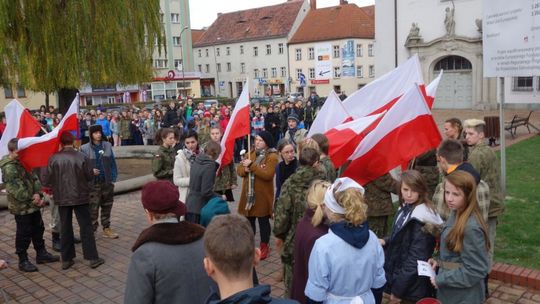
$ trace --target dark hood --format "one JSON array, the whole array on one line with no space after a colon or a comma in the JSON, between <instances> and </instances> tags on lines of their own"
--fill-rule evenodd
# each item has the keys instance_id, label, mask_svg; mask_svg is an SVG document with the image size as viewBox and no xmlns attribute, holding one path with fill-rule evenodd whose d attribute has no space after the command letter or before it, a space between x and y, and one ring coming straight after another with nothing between
<instances>
[{"instance_id":1,"label":"dark hood","mask_svg":"<svg viewBox=\"0 0 540 304\"><path fill-rule=\"evenodd\" d=\"M211 295L209 299L207 300L206 304L255 304L272 303L272 299L270 295L271 290L269 285L259 285L252 288L242 291L222 300L219 300L219 296L216 294Z\"/></svg>"},{"instance_id":2,"label":"dark hood","mask_svg":"<svg viewBox=\"0 0 540 304\"><path fill-rule=\"evenodd\" d=\"M343 221L341 222L332 224L330 227L330 230L339 237L352 246L359 249L363 248L369 239L369 228L367 222L362 225L357 226L353 226Z\"/></svg>"}]
</instances>

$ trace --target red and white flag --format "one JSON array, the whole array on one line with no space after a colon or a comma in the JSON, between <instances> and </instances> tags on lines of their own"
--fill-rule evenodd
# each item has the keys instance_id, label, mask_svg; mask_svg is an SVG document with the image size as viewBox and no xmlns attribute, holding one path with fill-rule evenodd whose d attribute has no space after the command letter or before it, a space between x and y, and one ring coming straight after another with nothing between
<instances>
[{"instance_id":1,"label":"red and white flag","mask_svg":"<svg viewBox=\"0 0 540 304\"><path fill-rule=\"evenodd\" d=\"M352 161L345 171L343 175L352 178L363 185L383 175L398 166L429 150L438 146L442 138L419 86L415 84L411 86L399 100L389 109L375 129L364 138L356 150L349 158Z\"/></svg>"},{"instance_id":2,"label":"red and white flag","mask_svg":"<svg viewBox=\"0 0 540 304\"><path fill-rule=\"evenodd\" d=\"M311 126L308 133L308 137L318 133L324 133L329 130L353 118L347 111L343 105L337 94L332 90L329 94L324 104L318 112L316 117Z\"/></svg>"},{"instance_id":3,"label":"red and white flag","mask_svg":"<svg viewBox=\"0 0 540 304\"><path fill-rule=\"evenodd\" d=\"M437 90L441 79L443 74L443 70L441 70L437 78L436 78L425 88L426 92L426 101L430 109L433 107L433 104L435 100Z\"/></svg>"},{"instance_id":4,"label":"red and white flag","mask_svg":"<svg viewBox=\"0 0 540 304\"><path fill-rule=\"evenodd\" d=\"M355 92L343 101L343 105L347 111L355 118L371 115L382 112L390 108L406 91L412 85L417 83L423 85L424 83L418 56L414 55L408 60L393 70L378 78L371 82L361 89Z\"/></svg>"},{"instance_id":5,"label":"red and white flag","mask_svg":"<svg viewBox=\"0 0 540 304\"><path fill-rule=\"evenodd\" d=\"M79 106L79 96L77 95L70 106L63 118L54 130L46 134L39 137L30 137L19 139L19 159L23 165L28 170L34 168L46 166L50 157L59 150L60 144L60 136L63 131L71 131L76 132L79 128L79 122L77 117Z\"/></svg>"},{"instance_id":6,"label":"red and white flag","mask_svg":"<svg viewBox=\"0 0 540 304\"><path fill-rule=\"evenodd\" d=\"M385 113L378 114L359 118L354 120L337 126L324 133L329 140L329 156L335 167L338 168L347 162L347 160L356 149L359 144L366 135L369 130L373 128L380 120Z\"/></svg>"},{"instance_id":7,"label":"red and white flag","mask_svg":"<svg viewBox=\"0 0 540 304\"><path fill-rule=\"evenodd\" d=\"M221 153L216 161L220 164L220 169L232 162L233 158L235 140L250 134L250 106L248 82L246 82L242 92L233 110L232 114L228 123L221 141Z\"/></svg>"}]
</instances>

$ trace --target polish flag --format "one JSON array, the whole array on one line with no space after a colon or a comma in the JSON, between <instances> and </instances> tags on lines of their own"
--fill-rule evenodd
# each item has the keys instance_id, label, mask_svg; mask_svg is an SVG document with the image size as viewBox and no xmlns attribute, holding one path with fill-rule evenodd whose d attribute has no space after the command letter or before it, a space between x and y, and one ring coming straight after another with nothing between
<instances>
[{"instance_id":1,"label":"polish flag","mask_svg":"<svg viewBox=\"0 0 540 304\"><path fill-rule=\"evenodd\" d=\"M221 152L217 160L220 165L220 169L232 162L233 158L235 140L250 134L250 106L248 82L246 82L242 92L234 108L231 116L224 133L221 143Z\"/></svg>"},{"instance_id":2,"label":"polish flag","mask_svg":"<svg viewBox=\"0 0 540 304\"><path fill-rule=\"evenodd\" d=\"M383 175L398 166L429 150L438 146L442 139L432 115L419 86L415 84L411 86L399 100L389 109L375 129L364 138L356 150L348 159L352 161L345 171L343 175L352 178L363 185Z\"/></svg>"},{"instance_id":3,"label":"polish flag","mask_svg":"<svg viewBox=\"0 0 540 304\"><path fill-rule=\"evenodd\" d=\"M68 110L59 124L53 131L39 137L29 137L19 140L19 159L23 165L28 170L34 168L46 166L50 157L59 150L60 144L60 136L63 131L72 131L76 132L79 128L79 122L77 117L79 106L79 96L77 95L70 106Z\"/></svg>"},{"instance_id":4,"label":"polish flag","mask_svg":"<svg viewBox=\"0 0 540 304\"><path fill-rule=\"evenodd\" d=\"M311 126L308 133L308 137L318 133L324 133L329 130L353 118L347 111L343 105L337 94L332 90L331 90L324 104L318 112L316 117Z\"/></svg>"},{"instance_id":5,"label":"polish flag","mask_svg":"<svg viewBox=\"0 0 540 304\"><path fill-rule=\"evenodd\" d=\"M356 149L359 144L369 131L371 129L375 127L385 113L384 112L379 114L363 117L337 126L324 133L329 140L329 156L334 165L335 168L339 168L348 161L347 160Z\"/></svg>"},{"instance_id":6,"label":"polish flag","mask_svg":"<svg viewBox=\"0 0 540 304\"><path fill-rule=\"evenodd\" d=\"M348 112L355 118L381 113L393 106L412 84L417 84L423 85L424 81L422 76L420 63L417 55L414 55L408 60L393 70L378 78L371 82L361 89L355 92L343 101L343 105Z\"/></svg>"},{"instance_id":7,"label":"polish flag","mask_svg":"<svg viewBox=\"0 0 540 304\"><path fill-rule=\"evenodd\" d=\"M4 109L6 120L6 127L0 141L0 159L9 153L7 147L8 142L13 138L22 138L35 136L41 128L41 126L25 107L16 100L14 98ZM0 173L0 181L1 179L1 171Z\"/></svg>"},{"instance_id":8,"label":"polish flag","mask_svg":"<svg viewBox=\"0 0 540 304\"><path fill-rule=\"evenodd\" d=\"M443 70L441 70L440 73L437 78L436 78L425 88L426 94L425 93L426 99L426 101L430 109L433 107L433 104L435 100L437 89L443 74Z\"/></svg>"}]
</instances>

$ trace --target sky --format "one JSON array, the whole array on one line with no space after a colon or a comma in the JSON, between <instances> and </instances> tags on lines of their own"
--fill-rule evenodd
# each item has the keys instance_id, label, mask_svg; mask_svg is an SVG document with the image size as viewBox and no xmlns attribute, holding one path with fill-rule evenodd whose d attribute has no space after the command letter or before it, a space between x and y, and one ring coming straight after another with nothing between
<instances>
[{"instance_id":1,"label":"sky","mask_svg":"<svg viewBox=\"0 0 540 304\"><path fill-rule=\"evenodd\" d=\"M190 7L191 27L193 29L200 29L204 27L208 27L215 21L218 13L224 13L277 4L285 2L287 0L193 0L189 2ZM317 0L317 7L324 7L335 6L339 4L339 0ZM375 0L349 0L349 3L354 3L360 6L373 5Z\"/></svg>"}]
</instances>

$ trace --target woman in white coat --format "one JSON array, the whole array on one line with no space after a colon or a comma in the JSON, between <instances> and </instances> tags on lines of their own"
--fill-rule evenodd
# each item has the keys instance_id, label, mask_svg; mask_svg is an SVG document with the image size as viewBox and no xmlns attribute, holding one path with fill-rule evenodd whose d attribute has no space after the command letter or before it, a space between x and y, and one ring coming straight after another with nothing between
<instances>
[{"instance_id":1,"label":"woman in white coat","mask_svg":"<svg viewBox=\"0 0 540 304\"><path fill-rule=\"evenodd\" d=\"M184 148L178 151L175 160L173 172L173 181L176 186L178 186L180 195L179 199L185 204L188 193L190 176L190 172L191 164L195 159L197 155L198 151L198 135L195 131L191 130L184 136Z\"/></svg>"}]
</instances>

